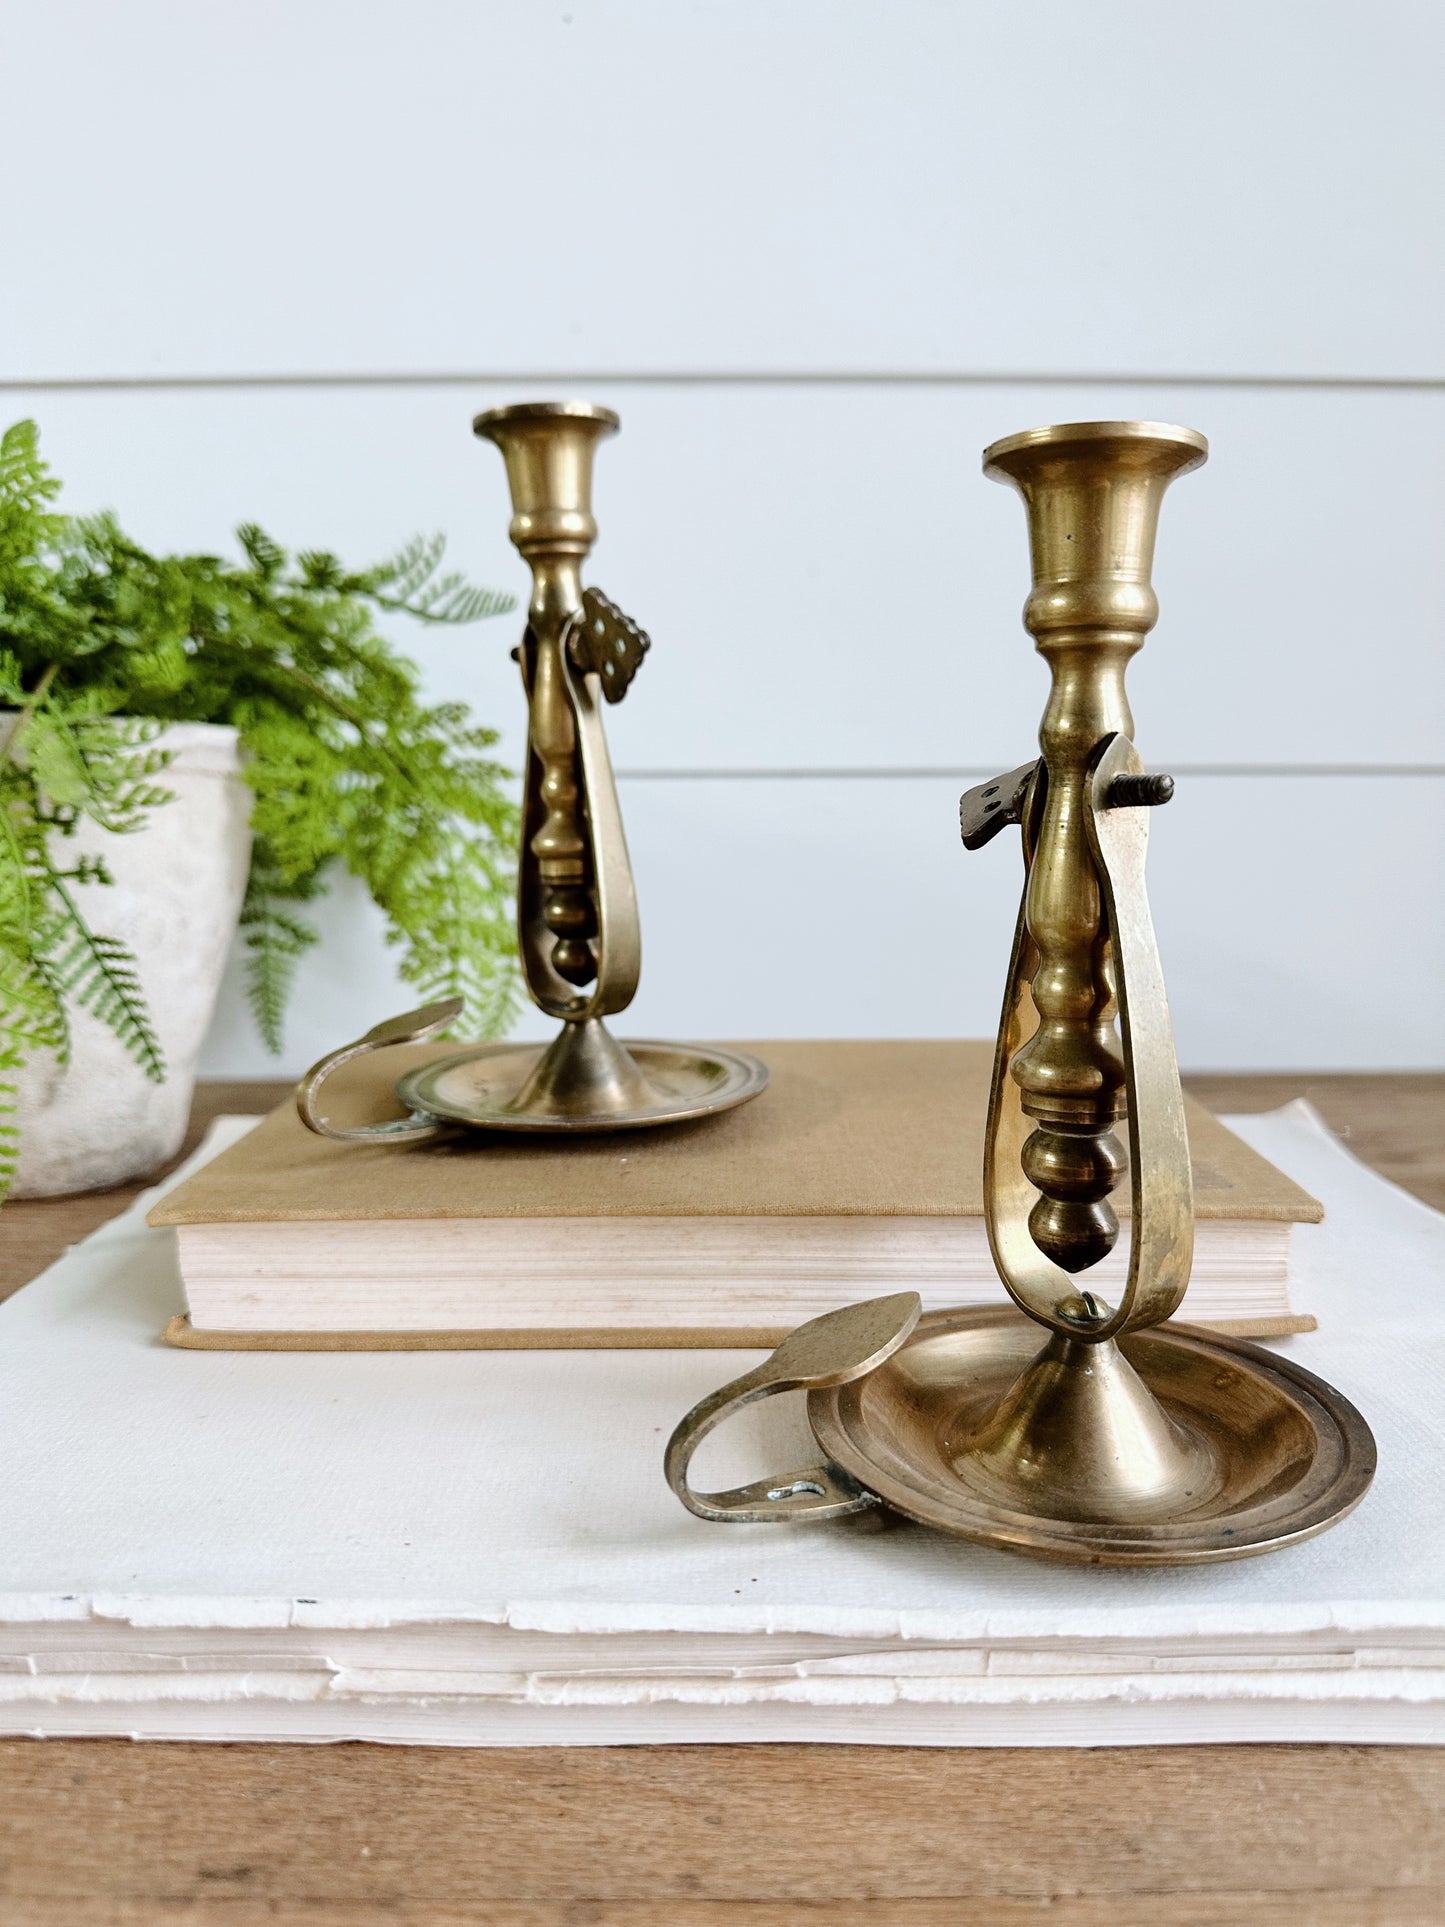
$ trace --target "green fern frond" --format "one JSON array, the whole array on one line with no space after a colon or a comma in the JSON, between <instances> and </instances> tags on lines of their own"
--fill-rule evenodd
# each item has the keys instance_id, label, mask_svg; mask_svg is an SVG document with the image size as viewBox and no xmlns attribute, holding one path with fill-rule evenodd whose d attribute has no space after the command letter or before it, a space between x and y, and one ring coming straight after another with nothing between
<instances>
[{"instance_id":1,"label":"green fern frond","mask_svg":"<svg viewBox=\"0 0 1445 1927\"><path fill-rule=\"evenodd\" d=\"M69 1061L69 1024L64 1005L32 958L9 943L0 939L0 1202L5 1198L13 1184L19 1157L18 1090L16 1074L37 1049L48 1048L55 1052L62 1066Z\"/></svg>"},{"instance_id":2,"label":"green fern frond","mask_svg":"<svg viewBox=\"0 0 1445 1927\"><path fill-rule=\"evenodd\" d=\"M172 800L173 793L149 780L168 766L172 755L154 744L161 726L145 718L84 718L76 725L61 699L50 698L29 717L18 749L47 807L50 821L72 826L77 814L85 814L106 830L122 834L140 828L150 810Z\"/></svg>"},{"instance_id":3,"label":"green fern frond","mask_svg":"<svg viewBox=\"0 0 1445 1927\"><path fill-rule=\"evenodd\" d=\"M86 1009L108 1025L150 1077L165 1073L133 955L82 915L75 887L109 882L105 860L66 843L87 823L115 833L139 829L170 798L157 734L173 721L231 724L240 732L252 796L253 863L242 928L250 1004L267 1045L280 1049L285 1004L299 960L318 937L301 911L343 866L363 881L382 911L405 978L429 993L461 992L472 1029L502 1029L518 1000L512 901L518 818L508 775L490 757L495 735L473 725L461 704L426 705L418 671L375 627L378 615L395 612L429 624L471 622L512 607L512 598L475 587L444 567L445 540L418 537L377 569L350 574L328 549L287 552L255 523L238 530L241 558L149 555L109 513L72 518L52 510L56 490L32 422L0 436L0 704L17 712L13 726L0 721L0 1085L35 1047L68 1048L67 1009ZM0 1110L0 1184L5 1176L5 1113Z\"/></svg>"},{"instance_id":4,"label":"green fern frond","mask_svg":"<svg viewBox=\"0 0 1445 1927\"><path fill-rule=\"evenodd\" d=\"M80 724L72 733L84 765L89 788L83 807L86 814L103 828L121 835L141 829L150 811L174 801L173 791L150 780L170 767L174 754L157 743L162 725L145 717L105 718Z\"/></svg>"},{"instance_id":5,"label":"green fern frond","mask_svg":"<svg viewBox=\"0 0 1445 1927\"><path fill-rule=\"evenodd\" d=\"M464 624L506 612L514 606L514 598L503 593L484 589L469 584L461 574L452 572L438 578L407 605L407 612L424 621L441 624Z\"/></svg>"},{"instance_id":6,"label":"green fern frond","mask_svg":"<svg viewBox=\"0 0 1445 1927\"><path fill-rule=\"evenodd\" d=\"M20 1146L17 1074L36 1050L53 1050L63 1067L69 1060L69 1024L63 1001L54 991L32 957L5 938L0 938L0 1203L8 1195L16 1173Z\"/></svg>"},{"instance_id":7,"label":"green fern frond","mask_svg":"<svg viewBox=\"0 0 1445 1927\"><path fill-rule=\"evenodd\" d=\"M18 1087L13 1073L20 1068L19 1062L10 1062L10 1053L0 1053L0 1203L8 1196L16 1178L20 1148L20 1135L18 1123Z\"/></svg>"},{"instance_id":8,"label":"green fern frond","mask_svg":"<svg viewBox=\"0 0 1445 1927\"><path fill-rule=\"evenodd\" d=\"M439 532L429 537L417 536L412 538L392 557L371 569L350 578L350 583L358 592L382 599L382 591L389 592L385 599L388 606L404 605L421 587L436 570L445 551L445 538Z\"/></svg>"},{"instance_id":9,"label":"green fern frond","mask_svg":"<svg viewBox=\"0 0 1445 1927\"><path fill-rule=\"evenodd\" d=\"M270 1051L280 1053L283 1043L285 1009L300 957L320 940L316 931L284 906L281 899L252 876L239 923L246 954L245 992L257 1026Z\"/></svg>"},{"instance_id":10,"label":"green fern frond","mask_svg":"<svg viewBox=\"0 0 1445 1927\"><path fill-rule=\"evenodd\" d=\"M0 525L44 512L60 493L60 486L40 454L38 425L33 419L26 419L13 424L0 435Z\"/></svg>"},{"instance_id":11,"label":"green fern frond","mask_svg":"<svg viewBox=\"0 0 1445 1927\"><path fill-rule=\"evenodd\" d=\"M237 531L237 539L256 573L266 582L273 581L285 566L286 552L257 525L248 523L240 526Z\"/></svg>"},{"instance_id":12,"label":"green fern frond","mask_svg":"<svg viewBox=\"0 0 1445 1927\"><path fill-rule=\"evenodd\" d=\"M344 588L346 583L345 573L336 556L327 551L302 551L297 554L297 565L304 588L315 590L331 590Z\"/></svg>"},{"instance_id":13,"label":"green fern frond","mask_svg":"<svg viewBox=\"0 0 1445 1927\"><path fill-rule=\"evenodd\" d=\"M103 856L96 854L80 854L71 869L59 873L66 880L82 884L114 887L114 878Z\"/></svg>"},{"instance_id":14,"label":"green fern frond","mask_svg":"<svg viewBox=\"0 0 1445 1927\"><path fill-rule=\"evenodd\" d=\"M4 1201L13 1186L18 1168L20 1137L17 1118L18 1108L18 1089L14 1082L0 1076L0 1202Z\"/></svg>"},{"instance_id":15,"label":"green fern frond","mask_svg":"<svg viewBox=\"0 0 1445 1927\"><path fill-rule=\"evenodd\" d=\"M439 533L428 537L414 537L393 559L361 577L352 579L383 608L436 624L464 624L500 614L515 608L515 598L506 593L474 587L459 572L438 573L446 551L446 538Z\"/></svg>"},{"instance_id":16,"label":"green fern frond","mask_svg":"<svg viewBox=\"0 0 1445 1927\"><path fill-rule=\"evenodd\" d=\"M37 784L48 802L53 805L78 806L89 797L90 785L84 760L69 730L59 716L42 708L31 719L25 733L23 749L26 760Z\"/></svg>"},{"instance_id":17,"label":"green fern frond","mask_svg":"<svg viewBox=\"0 0 1445 1927\"><path fill-rule=\"evenodd\" d=\"M62 882L53 882L58 911L48 927L36 933L35 955L55 989L78 1007L89 1011L110 1030L151 1082L162 1083L165 1078L164 1055L149 1015L135 957L119 940L91 931Z\"/></svg>"},{"instance_id":18,"label":"green fern frond","mask_svg":"<svg viewBox=\"0 0 1445 1927\"><path fill-rule=\"evenodd\" d=\"M63 1052L68 1046L67 1019L63 999L40 961L29 949L20 947L8 934L0 943L0 1063L8 1049L21 1048L21 1059L33 1049L46 1048Z\"/></svg>"}]
</instances>

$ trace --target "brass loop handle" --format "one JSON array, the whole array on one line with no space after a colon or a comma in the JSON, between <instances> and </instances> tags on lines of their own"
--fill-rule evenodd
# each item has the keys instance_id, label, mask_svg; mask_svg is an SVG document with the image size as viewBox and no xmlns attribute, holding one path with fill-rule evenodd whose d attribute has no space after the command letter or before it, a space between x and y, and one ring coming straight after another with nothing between
<instances>
[{"instance_id":1,"label":"brass loop handle","mask_svg":"<svg viewBox=\"0 0 1445 1927\"><path fill-rule=\"evenodd\" d=\"M570 715L579 795L570 821L585 850L583 867L596 903L595 978L585 993L559 975L551 964L551 938L540 912L546 892L531 844L531 828L548 814L540 793L548 757L534 752L529 758L520 877L520 929L523 964L532 996L547 1014L572 1022L617 1014L631 1003L640 977L641 951L637 898L601 711L602 700L618 700L590 653L575 648L584 634L591 599L625 621L609 602L588 589L580 606L544 628L555 640L551 686L560 694ZM536 613L522 652L524 675L535 726L534 663L541 641ZM638 658L645 650L647 638L639 631Z\"/></svg>"},{"instance_id":2,"label":"brass loop handle","mask_svg":"<svg viewBox=\"0 0 1445 1927\"><path fill-rule=\"evenodd\" d=\"M723 1522L771 1522L803 1518L828 1519L867 1509L881 1502L848 1473L829 1461L780 1479L764 1480L724 1491L699 1495L688 1483L688 1467L698 1445L722 1421L752 1402L786 1391L821 1389L847 1383L871 1372L902 1345L914 1329L922 1310L918 1294L909 1292L867 1301L818 1317L794 1329L762 1364L704 1398L681 1420L665 1448L664 1469L668 1484L686 1508L701 1518Z\"/></svg>"},{"instance_id":3,"label":"brass loop handle","mask_svg":"<svg viewBox=\"0 0 1445 1927\"><path fill-rule=\"evenodd\" d=\"M334 1126L316 1109L322 1087L331 1074L345 1063L373 1051L430 1037L455 1022L463 1010L462 998L449 998L385 1020L374 1027L361 1038L328 1054L312 1066L295 1087L295 1103L302 1122L316 1134L341 1141L365 1141L398 1144L415 1143L439 1137L454 1127L426 1114L412 1111L400 1118L374 1124L344 1128Z\"/></svg>"},{"instance_id":4,"label":"brass loop handle","mask_svg":"<svg viewBox=\"0 0 1445 1927\"><path fill-rule=\"evenodd\" d=\"M568 659L566 679L574 710L592 874L597 906L597 979L583 1016L608 1017L626 1008L634 997L640 976L641 948L638 902L599 700L604 695L601 677L592 669L579 673Z\"/></svg>"},{"instance_id":5,"label":"brass loop handle","mask_svg":"<svg viewBox=\"0 0 1445 1927\"><path fill-rule=\"evenodd\" d=\"M993 1258L1006 1287L1022 1311L1052 1330L1089 1341L1101 1341L1170 1318L1185 1294L1193 1259L1193 1206L1189 1149L1164 981L1145 886L1149 796L1135 787L1110 791L1119 779L1143 776L1143 763L1127 737L1113 732L1094 751L1084 792L1085 827L1097 871L1113 952L1126 1078L1132 1222L1127 1282L1117 1308L1104 1305L1036 1247L1027 1221L1036 1193L1024 1173L1020 1157L1032 1127L1008 1067L1022 1042L1025 998L1037 960L1021 903L993 1072L985 1150L985 1217Z\"/></svg>"}]
</instances>

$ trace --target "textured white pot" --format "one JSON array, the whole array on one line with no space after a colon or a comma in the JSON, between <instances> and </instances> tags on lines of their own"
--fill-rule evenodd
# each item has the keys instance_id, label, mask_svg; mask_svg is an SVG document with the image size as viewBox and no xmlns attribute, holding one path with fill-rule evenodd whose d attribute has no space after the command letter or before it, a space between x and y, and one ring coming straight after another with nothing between
<instances>
[{"instance_id":1,"label":"textured white pot","mask_svg":"<svg viewBox=\"0 0 1445 1927\"><path fill-rule=\"evenodd\" d=\"M185 1132L199 1051L212 1014L228 950L235 932L249 866L251 792L241 779L237 732L227 726L188 723L169 726L157 740L174 758L157 782L174 793L174 800L151 811L142 830L114 835L85 820L62 851L103 855L115 884L77 886L76 896L92 929L120 940L134 954L150 1015L168 1066L164 1084L152 1084L109 1030L86 1011L72 1010L72 1059L63 1071L51 1052L38 1052L21 1071L19 1083L20 1160L13 1196L49 1196L108 1186L147 1174L176 1154Z\"/></svg>"}]
</instances>

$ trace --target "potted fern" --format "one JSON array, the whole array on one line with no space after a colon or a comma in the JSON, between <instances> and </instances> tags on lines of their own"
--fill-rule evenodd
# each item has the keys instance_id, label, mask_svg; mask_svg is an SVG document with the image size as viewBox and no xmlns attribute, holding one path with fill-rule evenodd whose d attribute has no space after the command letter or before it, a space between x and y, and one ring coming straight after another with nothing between
<instances>
[{"instance_id":1,"label":"potted fern","mask_svg":"<svg viewBox=\"0 0 1445 1927\"><path fill-rule=\"evenodd\" d=\"M308 912L340 865L361 878L382 911L418 1000L462 993L473 1032L503 1029L514 1007L513 869L517 822L505 772L491 758L495 732L473 725L461 704L424 704L416 669L377 632L376 618L400 613L427 623L468 623L509 609L512 600L442 571L443 539L416 540L387 564L350 573L329 552L286 553L255 525L239 529L240 558L148 554L109 514L75 518L54 509L59 488L27 420L0 437L0 1186L33 1195L112 1184L155 1168L180 1147L200 1046L239 919L251 1006L267 1044L279 1050L286 995L299 957L318 937Z\"/></svg>"}]
</instances>

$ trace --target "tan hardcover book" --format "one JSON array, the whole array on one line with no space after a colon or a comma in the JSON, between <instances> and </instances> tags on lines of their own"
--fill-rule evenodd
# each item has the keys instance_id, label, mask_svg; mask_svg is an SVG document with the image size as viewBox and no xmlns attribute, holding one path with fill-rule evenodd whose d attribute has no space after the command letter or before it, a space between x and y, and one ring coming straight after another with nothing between
<instances>
[{"instance_id":1,"label":"tan hardcover book","mask_svg":"<svg viewBox=\"0 0 1445 1927\"><path fill-rule=\"evenodd\" d=\"M189 1314L167 1333L174 1343L288 1348L769 1344L799 1321L853 1299L913 1285L929 1307L1000 1300L982 1219L981 1149L993 1045L982 1041L791 1041L745 1045L771 1066L769 1089L739 1110L679 1127L560 1141L475 1135L411 1147L338 1143L311 1135L287 1103L160 1202L150 1222L176 1226ZM1291 1227L1323 1217L1321 1205L1188 1099L1198 1221L1194 1277L1181 1316L1259 1335L1309 1328L1288 1304ZM357 1061L328 1087L329 1114L341 1124L395 1115L392 1084L403 1069L456 1048L429 1044ZM1124 1276L1122 1248L1090 1275L1103 1292Z\"/></svg>"}]
</instances>

